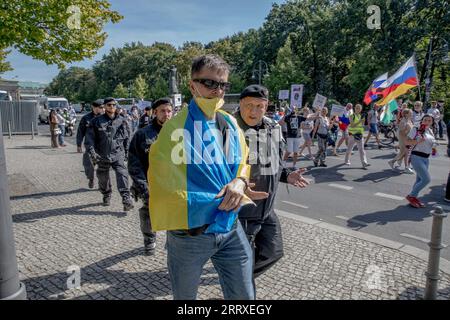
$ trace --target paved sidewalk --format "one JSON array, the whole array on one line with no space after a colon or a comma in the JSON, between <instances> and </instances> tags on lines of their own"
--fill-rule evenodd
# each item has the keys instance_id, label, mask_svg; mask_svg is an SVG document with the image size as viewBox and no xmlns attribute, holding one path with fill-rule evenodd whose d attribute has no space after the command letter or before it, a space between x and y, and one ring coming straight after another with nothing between
<instances>
[{"instance_id":1,"label":"paved sidewalk","mask_svg":"<svg viewBox=\"0 0 450 320\"><path fill-rule=\"evenodd\" d=\"M87 182L82 171L81 155L76 153L76 147L72 145L60 150L51 150L49 138L40 136L35 138L16 136L11 140L4 138L11 195L11 209L13 217L20 276L26 285L29 299L172 299L164 249L165 233L158 233L157 255L150 257L142 255L143 251L137 209L125 214L117 191L113 192L112 206L106 209L100 205L102 197L99 192L87 189ZM280 218L282 224L285 248L285 257L264 275L257 279L257 295L259 299L421 299L425 283L425 271L427 263L419 257L427 258L422 252L357 232L281 213ZM223 299L215 270L209 262L205 269L199 291L199 299ZM69 266L79 266L81 271L81 289L68 289ZM440 299L450 299L450 268L446 268L440 283Z\"/></svg>"}]
</instances>

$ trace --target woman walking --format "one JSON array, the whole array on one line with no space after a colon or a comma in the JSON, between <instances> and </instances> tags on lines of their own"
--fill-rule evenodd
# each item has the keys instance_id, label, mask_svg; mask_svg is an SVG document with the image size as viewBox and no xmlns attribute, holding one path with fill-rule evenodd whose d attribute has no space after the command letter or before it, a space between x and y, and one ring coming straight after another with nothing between
<instances>
[{"instance_id":1,"label":"woman walking","mask_svg":"<svg viewBox=\"0 0 450 320\"><path fill-rule=\"evenodd\" d=\"M429 115L425 115L422 119L419 127L413 127L408 135L406 143L413 146L410 160L416 174L416 181L410 193L406 198L412 207L419 208L425 207L425 204L421 202L418 198L420 191L424 189L429 183L431 179L429 172L429 158L432 153L435 152L435 138L431 129L434 121L433 117Z\"/></svg>"},{"instance_id":2,"label":"woman walking","mask_svg":"<svg viewBox=\"0 0 450 320\"><path fill-rule=\"evenodd\" d=\"M60 130L58 126L58 119L56 115L56 111L55 110L51 110L49 115L49 119L51 138L51 147L54 148L60 148L58 142L58 134Z\"/></svg>"},{"instance_id":3,"label":"woman walking","mask_svg":"<svg viewBox=\"0 0 450 320\"><path fill-rule=\"evenodd\" d=\"M363 123L364 125L364 120L361 114L362 108L361 104L357 104L354 110L354 114L350 118L350 124L348 128L349 136L348 142L348 146L345 157L345 165L350 165L350 156L353 150L354 145L357 145L360 156L360 158L363 168L370 166L367 161L366 154L364 148L363 140L364 128Z\"/></svg>"},{"instance_id":4,"label":"woman walking","mask_svg":"<svg viewBox=\"0 0 450 320\"><path fill-rule=\"evenodd\" d=\"M316 168L317 166L324 167L328 167L325 163L326 157L326 152L328 141L330 127L334 124L332 124L327 116L328 110L325 106L320 112L320 117L316 120L316 124L313 133L313 137L317 132L318 146L318 150L315 157L313 161Z\"/></svg>"},{"instance_id":5,"label":"woman walking","mask_svg":"<svg viewBox=\"0 0 450 320\"><path fill-rule=\"evenodd\" d=\"M413 127L412 115L412 111L406 108L402 110L402 115L399 124L398 134L399 146L399 151L395 158L389 161L388 162L389 166L394 170L395 161L397 163L399 168L403 159L405 166L404 172L410 174L414 173L409 164L408 158L409 152L409 147L406 143L407 137L409 133Z\"/></svg>"},{"instance_id":6,"label":"woman walking","mask_svg":"<svg viewBox=\"0 0 450 320\"><path fill-rule=\"evenodd\" d=\"M303 140L304 138L304 143L301 148L299 154L302 155L305 148L307 148L308 152L308 156L311 161L313 159L312 150L311 152L312 141L311 132L313 131L314 125L314 120L308 118L311 112L309 108L305 107L303 109L303 117L307 119L301 123L302 134Z\"/></svg>"}]
</instances>

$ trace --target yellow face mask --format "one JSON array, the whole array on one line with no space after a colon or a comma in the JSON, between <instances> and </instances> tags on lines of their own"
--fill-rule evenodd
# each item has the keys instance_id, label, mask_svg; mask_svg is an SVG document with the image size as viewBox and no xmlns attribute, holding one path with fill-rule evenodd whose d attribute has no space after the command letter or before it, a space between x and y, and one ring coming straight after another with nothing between
<instances>
[{"instance_id":1,"label":"yellow face mask","mask_svg":"<svg viewBox=\"0 0 450 320\"><path fill-rule=\"evenodd\" d=\"M223 98L215 97L217 98L209 98L211 99L200 97L194 97L195 101L199 107L208 118L213 118L216 112L223 106L225 102Z\"/></svg>"}]
</instances>

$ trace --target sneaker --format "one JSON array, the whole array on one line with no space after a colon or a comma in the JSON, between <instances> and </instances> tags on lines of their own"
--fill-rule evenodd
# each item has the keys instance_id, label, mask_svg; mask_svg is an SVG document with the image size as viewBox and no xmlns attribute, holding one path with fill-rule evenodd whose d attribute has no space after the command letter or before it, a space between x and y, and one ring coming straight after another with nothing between
<instances>
[{"instance_id":1,"label":"sneaker","mask_svg":"<svg viewBox=\"0 0 450 320\"><path fill-rule=\"evenodd\" d=\"M404 173L409 174L414 174L414 172L410 167L406 167L408 168L405 168Z\"/></svg>"},{"instance_id":2,"label":"sneaker","mask_svg":"<svg viewBox=\"0 0 450 320\"><path fill-rule=\"evenodd\" d=\"M134 206L132 202L130 201L132 200L129 200L123 203L124 205L124 209L122 210L126 211L129 211L134 208Z\"/></svg>"},{"instance_id":3,"label":"sneaker","mask_svg":"<svg viewBox=\"0 0 450 320\"><path fill-rule=\"evenodd\" d=\"M444 198L444 201L449 202L450 202L450 198Z\"/></svg>"},{"instance_id":4,"label":"sneaker","mask_svg":"<svg viewBox=\"0 0 450 320\"><path fill-rule=\"evenodd\" d=\"M145 239L144 242L144 251L145 255L146 255L150 256L155 254L156 248L156 242L153 242L155 241Z\"/></svg>"},{"instance_id":5,"label":"sneaker","mask_svg":"<svg viewBox=\"0 0 450 320\"><path fill-rule=\"evenodd\" d=\"M346 167L347 166L350 166L352 164L349 162L345 162Z\"/></svg>"},{"instance_id":6,"label":"sneaker","mask_svg":"<svg viewBox=\"0 0 450 320\"><path fill-rule=\"evenodd\" d=\"M94 179L90 179L88 183L88 185L89 189L93 189L94 187Z\"/></svg>"},{"instance_id":7,"label":"sneaker","mask_svg":"<svg viewBox=\"0 0 450 320\"><path fill-rule=\"evenodd\" d=\"M396 168L394 166L395 160L391 160L387 162L389 163L388 164L391 168L393 170Z\"/></svg>"},{"instance_id":8,"label":"sneaker","mask_svg":"<svg viewBox=\"0 0 450 320\"><path fill-rule=\"evenodd\" d=\"M406 198L406 199L412 207L416 208L420 208L420 205L417 198L409 195Z\"/></svg>"},{"instance_id":9,"label":"sneaker","mask_svg":"<svg viewBox=\"0 0 450 320\"><path fill-rule=\"evenodd\" d=\"M367 148L368 146L368 144L364 144L364 148Z\"/></svg>"},{"instance_id":10,"label":"sneaker","mask_svg":"<svg viewBox=\"0 0 450 320\"><path fill-rule=\"evenodd\" d=\"M323 162L321 162L319 166L320 167L327 167L327 165Z\"/></svg>"},{"instance_id":11,"label":"sneaker","mask_svg":"<svg viewBox=\"0 0 450 320\"><path fill-rule=\"evenodd\" d=\"M425 208L427 206L417 198L416 199L418 204L421 208Z\"/></svg>"},{"instance_id":12,"label":"sneaker","mask_svg":"<svg viewBox=\"0 0 450 320\"><path fill-rule=\"evenodd\" d=\"M368 163L367 163L363 163L363 168L367 168L368 167L372 165Z\"/></svg>"},{"instance_id":13,"label":"sneaker","mask_svg":"<svg viewBox=\"0 0 450 320\"><path fill-rule=\"evenodd\" d=\"M314 166L317 167L318 167L318 161L314 160L313 159Z\"/></svg>"},{"instance_id":14,"label":"sneaker","mask_svg":"<svg viewBox=\"0 0 450 320\"><path fill-rule=\"evenodd\" d=\"M380 145L378 145L378 149L381 149L384 148Z\"/></svg>"},{"instance_id":15,"label":"sneaker","mask_svg":"<svg viewBox=\"0 0 450 320\"><path fill-rule=\"evenodd\" d=\"M110 206L111 196L109 195L107 195L103 197L103 206Z\"/></svg>"}]
</instances>

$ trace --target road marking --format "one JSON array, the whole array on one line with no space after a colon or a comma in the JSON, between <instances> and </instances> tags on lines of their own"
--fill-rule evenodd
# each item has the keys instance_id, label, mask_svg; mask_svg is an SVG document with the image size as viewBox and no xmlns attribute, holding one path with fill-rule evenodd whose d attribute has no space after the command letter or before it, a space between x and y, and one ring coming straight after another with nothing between
<instances>
[{"instance_id":1,"label":"road marking","mask_svg":"<svg viewBox=\"0 0 450 320\"><path fill-rule=\"evenodd\" d=\"M352 190L353 188L353 187L337 184L332 184L334 183L328 185L328 186L340 189L346 190L349 191L347 190Z\"/></svg>"},{"instance_id":2,"label":"road marking","mask_svg":"<svg viewBox=\"0 0 450 320\"><path fill-rule=\"evenodd\" d=\"M399 235L401 236L415 240L422 242L426 244L427 244L431 241L428 239L427 239L412 235L406 233L403 233ZM449 247L445 244L442 244L444 248Z\"/></svg>"},{"instance_id":3,"label":"road marking","mask_svg":"<svg viewBox=\"0 0 450 320\"><path fill-rule=\"evenodd\" d=\"M287 201L281 201L284 203L298 207L305 209L310 209L306 206L303 206L303 205Z\"/></svg>"},{"instance_id":4,"label":"road marking","mask_svg":"<svg viewBox=\"0 0 450 320\"><path fill-rule=\"evenodd\" d=\"M357 219L350 218L343 216L336 216L336 218L347 221L348 222L354 223L359 225L366 226L367 228L368 224L367 223Z\"/></svg>"},{"instance_id":5,"label":"road marking","mask_svg":"<svg viewBox=\"0 0 450 320\"><path fill-rule=\"evenodd\" d=\"M392 199L394 200L403 201L404 199L404 197L397 196L388 194L380 193L376 193L375 196L386 198Z\"/></svg>"}]
</instances>

